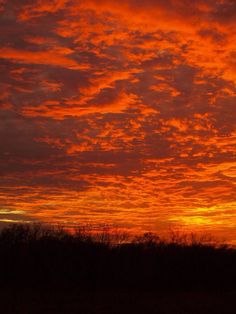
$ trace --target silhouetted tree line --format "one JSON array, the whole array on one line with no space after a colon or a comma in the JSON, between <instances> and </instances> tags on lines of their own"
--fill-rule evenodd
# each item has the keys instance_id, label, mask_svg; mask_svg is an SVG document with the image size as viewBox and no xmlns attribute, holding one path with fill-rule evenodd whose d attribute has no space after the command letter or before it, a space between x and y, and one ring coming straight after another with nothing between
<instances>
[{"instance_id":1,"label":"silhouetted tree line","mask_svg":"<svg viewBox=\"0 0 236 314\"><path fill-rule=\"evenodd\" d=\"M201 242L193 235L190 243L178 237L174 237L169 241L164 241L152 234L148 233L129 241L123 233L112 234L107 231L94 234L81 229L74 233L69 233L59 228L46 227L41 225L20 225L16 224L3 229L0 234L0 287L37 288L52 287L89 290L131 289L144 290L204 290L235 290L236 274L236 250L225 246L216 246L209 242Z\"/></svg>"}]
</instances>

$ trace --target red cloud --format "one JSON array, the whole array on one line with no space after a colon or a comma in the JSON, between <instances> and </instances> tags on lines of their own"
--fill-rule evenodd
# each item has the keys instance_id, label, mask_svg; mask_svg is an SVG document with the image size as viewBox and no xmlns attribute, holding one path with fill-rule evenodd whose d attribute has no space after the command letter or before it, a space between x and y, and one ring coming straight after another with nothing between
<instances>
[{"instance_id":1,"label":"red cloud","mask_svg":"<svg viewBox=\"0 0 236 314\"><path fill-rule=\"evenodd\" d=\"M234 24L235 6L232 1L190 1L153 0L101 1L90 0L82 1L21 1L14 0L9 3L1 2L2 45L0 49L2 86L1 90L0 127L1 152L0 157L1 177L0 204L3 209L3 218L30 221L35 219L72 225L78 221L117 224L137 232L150 230L165 233L168 228L177 226L186 230L203 231L213 231L215 235L226 237L230 242L235 241L235 149L236 145L235 90L235 28Z\"/></svg>"}]
</instances>

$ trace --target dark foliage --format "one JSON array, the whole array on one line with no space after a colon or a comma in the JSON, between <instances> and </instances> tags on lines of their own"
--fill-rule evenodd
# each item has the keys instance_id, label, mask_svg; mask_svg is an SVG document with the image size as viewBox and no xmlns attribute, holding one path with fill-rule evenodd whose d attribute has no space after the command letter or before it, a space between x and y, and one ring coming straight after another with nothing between
<instances>
[{"instance_id":1,"label":"dark foliage","mask_svg":"<svg viewBox=\"0 0 236 314\"><path fill-rule=\"evenodd\" d=\"M86 291L111 291L115 290L140 291L204 291L208 290L215 291L233 290L236 280L236 251L224 246L215 246L194 241L190 244L173 241L167 243L149 234L138 238L131 242L119 241L112 244L108 234L98 237L94 237L84 232L78 232L72 235L60 229L42 227L41 225L14 225L3 230L0 234L0 289L4 290L14 286L18 289L59 287L63 289L67 288Z\"/></svg>"}]
</instances>

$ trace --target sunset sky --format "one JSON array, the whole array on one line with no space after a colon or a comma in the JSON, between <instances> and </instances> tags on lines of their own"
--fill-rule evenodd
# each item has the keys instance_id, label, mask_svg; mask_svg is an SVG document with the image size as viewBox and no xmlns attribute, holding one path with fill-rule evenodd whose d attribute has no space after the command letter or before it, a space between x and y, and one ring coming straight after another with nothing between
<instances>
[{"instance_id":1,"label":"sunset sky","mask_svg":"<svg viewBox=\"0 0 236 314\"><path fill-rule=\"evenodd\" d=\"M144 232L149 231L164 234L171 229L180 229L185 231L206 232L236 244L236 11L236 0L56 0L0 0L1 43L0 48L0 121L0 223L40 221L67 225L107 223L132 232Z\"/></svg>"}]
</instances>

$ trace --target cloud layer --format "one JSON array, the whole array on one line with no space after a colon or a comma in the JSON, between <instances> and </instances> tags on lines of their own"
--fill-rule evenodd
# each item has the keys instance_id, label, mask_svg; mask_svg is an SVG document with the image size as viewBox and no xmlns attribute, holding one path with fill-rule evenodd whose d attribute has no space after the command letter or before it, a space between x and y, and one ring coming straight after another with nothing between
<instances>
[{"instance_id":1,"label":"cloud layer","mask_svg":"<svg viewBox=\"0 0 236 314\"><path fill-rule=\"evenodd\" d=\"M79 223L108 223L136 231L155 231L164 233L171 228L181 228L185 230L206 231L232 242L236 241L236 191L235 187L236 167L236 32L235 24L236 12L236 1L140 0L113 1L103 0L77 0L37 1L1 0L0 5L1 42L0 55L1 79L0 136L1 140L0 169L0 221L23 221L40 220L71 225Z\"/></svg>"}]
</instances>

